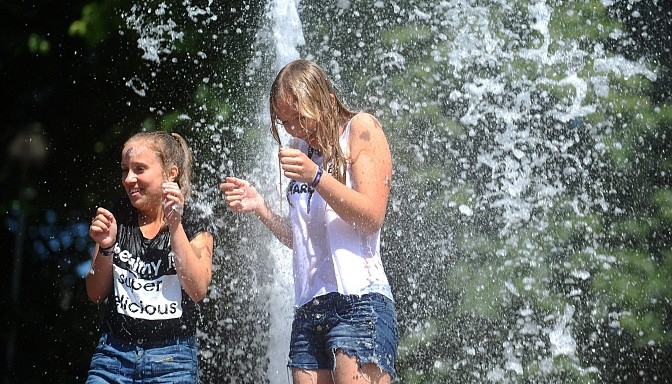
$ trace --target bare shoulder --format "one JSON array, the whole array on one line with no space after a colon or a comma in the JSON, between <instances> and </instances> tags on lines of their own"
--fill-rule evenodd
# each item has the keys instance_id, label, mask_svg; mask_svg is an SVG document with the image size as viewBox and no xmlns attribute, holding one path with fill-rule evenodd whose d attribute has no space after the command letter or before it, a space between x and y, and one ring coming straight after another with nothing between
<instances>
[{"instance_id":1,"label":"bare shoulder","mask_svg":"<svg viewBox=\"0 0 672 384\"><path fill-rule=\"evenodd\" d=\"M386 141L382 126L378 119L374 116L365 112L360 112L352 118L350 129L350 138L364 145L371 144L375 144L382 140Z\"/></svg>"},{"instance_id":2,"label":"bare shoulder","mask_svg":"<svg viewBox=\"0 0 672 384\"><path fill-rule=\"evenodd\" d=\"M355 165L361 156L371 160L376 164L387 169L391 167L391 154L389 145L381 124L375 116L367 113L360 113L352 118L349 137L349 144L352 164Z\"/></svg>"}]
</instances>

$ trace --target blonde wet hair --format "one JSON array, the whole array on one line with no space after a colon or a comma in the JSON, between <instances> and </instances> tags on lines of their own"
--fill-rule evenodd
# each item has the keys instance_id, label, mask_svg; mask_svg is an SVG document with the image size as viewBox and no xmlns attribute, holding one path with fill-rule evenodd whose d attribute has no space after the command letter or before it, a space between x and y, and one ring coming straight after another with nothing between
<instances>
[{"instance_id":1,"label":"blonde wet hair","mask_svg":"<svg viewBox=\"0 0 672 384\"><path fill-rule=\"evenodd\" d=\"M345 175L348 159L339 145L340 123L350 119L357 113L348 109L338 97L333 86L326 73L320 66L311 61L299 59L289 63L279 72L272 85L269 98L272 135L278 144L282 145L278 131L277 114L278 107L282 101L292 106L301 117L315 121L317 129L314 134L317 142L317 150L323 155L325 164L333 163L332 176L341 182L345 184ZM299 119L302 125L304 119Z\"/></svg>"}]
</instances>

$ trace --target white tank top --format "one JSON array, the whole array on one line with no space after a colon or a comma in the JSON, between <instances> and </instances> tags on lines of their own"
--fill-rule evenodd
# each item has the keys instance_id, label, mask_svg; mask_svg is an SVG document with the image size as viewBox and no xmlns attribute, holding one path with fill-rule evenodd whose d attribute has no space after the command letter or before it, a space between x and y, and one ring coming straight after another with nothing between
<instances>
[{"instance_id":1,"label":"white tank top","mask_svg":"<svg viewBox=\"0 0 672 384\"><path fill-rule=\"evenodd\" d=\"M293 268L295 288L295 305L298 307L308 302L313 298L331 292L337 292L347 295L361 295L374 292L382 294L393 300L391 290L382 263L380 252L380 230L371 235L365 235L357 228L341 219L317 192L309 185L292 180L287 189L287 198L290 204L289 212L293 235ZM314 162L324 168L326 172L332 172L333 164L323 165L323 157L312 150L305 141L298 141L296 147L311 157ZM344 154L349 157L348 141L350 130L349 121L339 141ZM349 163L346 170L346 185L352 189L351 171Z\"/></svg>"}]
</instances>

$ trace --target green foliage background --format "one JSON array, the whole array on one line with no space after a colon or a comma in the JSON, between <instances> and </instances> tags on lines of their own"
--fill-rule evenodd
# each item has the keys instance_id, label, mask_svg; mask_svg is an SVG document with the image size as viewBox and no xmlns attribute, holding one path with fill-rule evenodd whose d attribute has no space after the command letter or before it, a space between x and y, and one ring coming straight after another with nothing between
<instances>
[{"instance_id":1,"label":"green foliage background","mask_svg":"<svg viewBox=\"0 0 672 384\"><path fill-rule=\"evenodd\" d=\"M403 331L399 369L404 382L432 383L531 382L649 382L669 380L666 365L671 353L669 285L670 223L669 212L670 40L666 35L671 13L668 4L620 0L609 4L599 1L503 2L497 1L407 2L375 7L354 0L346 11L325 2L302 4L307 45L303 51L342 75L342 85L353 103L380 115L392 143L395 165L393 196L386 229L386 244ZM564 118L578 92L572 78L586 80L580 117ZM622 59L646 65L640 74L616 68ZM478 124L463 117L478 110ZM509 190L512 204L502 203ZM527 179L522 189L514 182Z\"/></svg>"}]
</instances>

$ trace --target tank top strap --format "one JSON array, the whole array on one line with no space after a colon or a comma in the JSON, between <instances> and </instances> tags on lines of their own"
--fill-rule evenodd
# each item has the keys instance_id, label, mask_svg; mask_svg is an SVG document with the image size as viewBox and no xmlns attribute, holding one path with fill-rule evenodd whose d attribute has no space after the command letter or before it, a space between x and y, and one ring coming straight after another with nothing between
<instances>
[{"instance_id":1,"label":"tank top strap","mask_svg":"<svg viewBox=\"0 0 672 384\"><path fill-rule=\"evenodd\" d=\"M345 155L346 159L349 158L350 152L349 142L351 123L354 117L347 121L345 125L344 130L339 139L339 144L344 155Z\"/></svg>"}]
</instances>

